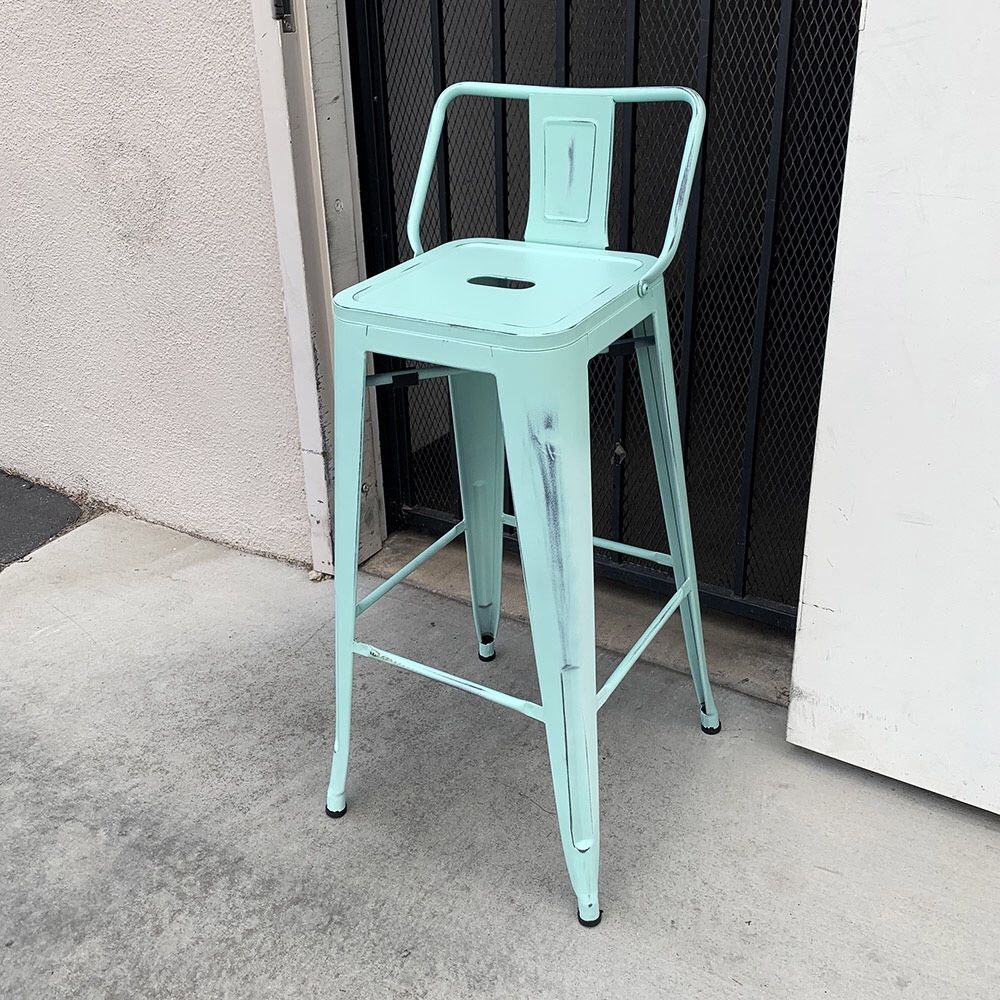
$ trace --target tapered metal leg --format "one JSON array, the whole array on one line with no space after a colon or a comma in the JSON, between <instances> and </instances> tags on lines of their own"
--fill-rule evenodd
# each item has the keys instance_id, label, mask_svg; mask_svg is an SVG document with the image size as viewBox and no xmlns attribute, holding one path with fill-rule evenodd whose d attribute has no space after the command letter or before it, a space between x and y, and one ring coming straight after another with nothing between
<instances>
[{"instance_id":1,"label":"tapered metal leg","mask_svg":"<svg viewBox=\"0 0 1000 1000\"><path fill-rule=\"evenodd\" d=\"M326 807L328 816L340 817L346 809L346 788L350 735L355 627L356 592L362 470L365 376L364 327L340 321L335 329L334 362L336 375L334 405L334 474L335 702L335 734L333 758Z\"/></svg>"},{"instance_id":2,"label":"tapered metal leg","mask_svg":"<svg viewBox=\"0 0 1000 1000\"><path fill-rule=\"evenodd\" d=\"M711 734L719 732L720 724L707 669L682 454L666 307L662 284L648 293L655 300L655 312L646 325L646 333L654 336L656 345L640 346L636 352L671 555L674 561L674 574L678 587L686 580L690 580L690 590L680 609L688 658L701 715L702 730Z\"/></svg>"},{"instance_id":3,"label":"tapered metal leg","mask_svg":"<svg viewBox=\"0 0 1000 1000\"><path fill-rule=\"evenodd\" d=\"M598 920L599 812L589 407L587 369L582 359L576 370L554 364L536 355L497 376L511 484L518 520L518 534L562 846L582 923L593 926Z\"/></svg>"},{"instance_id":4,"label":"tapered metal leg","mask_svg":"<svg viewBox=\"0 0 1000 1000\"><path fill-rule=\"evenodd\" d=\"M501 608L504 468L504 443L497 397L496 379L491 375L470 372L449 377L457 460L464 521L474 625L476 630L480 660L487 661L494 659Z\"/></svg>"}]
</instances>

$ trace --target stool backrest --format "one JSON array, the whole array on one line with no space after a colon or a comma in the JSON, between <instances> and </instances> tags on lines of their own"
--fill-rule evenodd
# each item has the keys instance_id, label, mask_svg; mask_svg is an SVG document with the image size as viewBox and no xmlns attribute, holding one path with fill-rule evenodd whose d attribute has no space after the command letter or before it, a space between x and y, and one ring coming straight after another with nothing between
<instances>
[{"instance_id":1,"label":"stool backrest","mask_svg":"<svg viewBox=\"0 0 1000 1000\"><path fill-rule=\"evenodd\" d=\"M554 88L491 83L467 82L451 85L440 94L433 109L407 221L407 235L415 254L421 254L420 225L448 105L460 95L529 101L530 182L529 205L525 242L607 249L610 190L615 104L623 103L683 102L692 109L662 251L638 284L641 295L660 277L677 251L705 123L705 104L693 89L672 87L601 88Z\"/></svg>"},{"instance_id":2,"label":"stool backrest","mask_svg":"<svg viewBox=\"0 0 1000 1000\"><path fill-rule=\"evenodd\" d=\"M557 92L529 97L529 134L530 148L529 209L525 235L525 242L550 243L606 249L608 245L608 217L615 103L605 95L568 96Z\"/></svg>"}]
</instances>

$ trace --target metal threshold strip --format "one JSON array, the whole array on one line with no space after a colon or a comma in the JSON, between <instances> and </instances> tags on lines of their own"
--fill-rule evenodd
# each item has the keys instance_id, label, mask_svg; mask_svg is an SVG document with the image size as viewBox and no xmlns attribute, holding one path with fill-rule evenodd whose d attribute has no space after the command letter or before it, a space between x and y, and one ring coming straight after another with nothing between
<instances>
[{"instance_id":1,"label":"metal threshold strip","mask_svg":"<svg viewBox=\"0 0 1000 1000\"><path fill-rule=\"evenodd\" d=\"M514 710L537 721L544 721L542 706L461 677L409 658L360 641L354 641L353 649L356 654L380 661L479 696L489 701ZM685 581L653 620L615 668L597 694L597 709L601 708L621 683L642 654L690 592L690 581ZM460 521L356 604L356 616L363 613L420 566L465 532L465 521ZM595 546L655 561L668 566L673 565L668 555L594 537ZM503 523L516 527L516 518L503 514Z\"/></svg>"}]
</instances>

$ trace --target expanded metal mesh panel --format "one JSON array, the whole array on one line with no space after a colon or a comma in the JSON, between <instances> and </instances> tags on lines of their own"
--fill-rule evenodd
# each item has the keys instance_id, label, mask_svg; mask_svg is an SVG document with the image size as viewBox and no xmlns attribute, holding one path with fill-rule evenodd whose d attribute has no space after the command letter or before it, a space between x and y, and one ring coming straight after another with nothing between
<instances>
[{"instance_id":1,"label":"expanded metal mesh panel","mask_svg":"<svg viewBox=\"0 0 1000 1000\"><path fill-rule=\"evenodd\" d=\"M391 167L396 209L397 260L404 260L412 256L406 235L406 217L413 191L427 125L436 95L434 88L430 20L427 7L408 0L383 0L384 60L390 141L392 154ZM440 226L435 192L437 180L434 176L421 231L422 239L427 246L439 241Z\"/></svg>"},{"instance_id":2,"label":"expanded metal mesh panel","mask_svg":"<svg viewBox=\"0 0 1000 1000\"><path fill-rule=\"evenodd\" d=\"M445 379L428 379L402 390L409 418L410 484L411 493L406 502L414 506L443 512L458 518L461 509L448 385Z\"/></svg>"},{"instance_id":3,"label":"expanded metal mesh panel","mask_svg":"<svg viewBox=\"0 0 1000 1000\"><path fill-rule=\"evenodd\" d=\"M448 162L449 237L456 239L478 235L496 235L495 201L496 197L494 130L491 102L484 100L466 99L456 102L449 114L445 138ZM429 379L403 391L409 420L410 492L405 503L458 517L461 511L449 395L446 381ZM486 4L469 5L458 0L442 0L443 64L446 84L469 79L489 79L492 74L492 30L489 8ZM426 247L441 242L438 207L437 170L427 197L432 218L421 228ZM426 124L426 117L407 139L421 151ZM416 9L429 24L427 12L421 5L410 5L409 10ZM411 155L403 158L408 168L412 167ZM407 176L410 192L414 182ZM429 62L424 71L433 72Z\"/></svg>"},{"instance_id":4,"label":"expanded metal mesh panel","mask_svg":"<svg viewBox=\"0 0 1000 1000\"><path fill-rule=\"evenodd\" d=\"M556 9L551 0L505 0L505 41L507 81L524 84L557 85L555 60L556 48ZM523 239L527 219L529 182L529 148L527 107L524 101L510 101L506 103L507 117L507 160L509 234L512 239Z\"/></svg>"},{"instance_id":5,"label":"expanded metal mesh panel","mask_svg":"<svg viewBox=\"0 0 1000 1000\"><path fill-rule=\"evenodd\" d=\"M570 86L590 87L622 85L625 71L624 47L607 45L608 38L623 39L625 30L625 3L621 0L577 0L570 6L568 22L568 82ZM615 360L606 355L591 360L589 368L591 419L591 448L594 533L604 537L616 535L614 505L615 444L614 421L616 402ZM613 166L621 164L623 137L620 108L616 116L616 129L609 215L609 238L611 246L621 246L620 226L622 190L622 179Z\"/></svg>"},{"instance_id":6,"label":"expanded metal mesh panel","mask_svg":"<svg viewBox=\"0 0 1000 1000\"><path fill-rule=\"evenodd\" d=\"M718 0L714 7L710 85L710 109L705 140L703 212L699 259L686 460L690 508L699 575L704 582L728 586L732 582L758 282L765 216L765 198L775 80L780 5L778 0Z\"/></svg>"},{"instance_id":7,"label":"expanded metal mesh panel","mask_svg":"<svg viewBox=\"0 0 1000 1000\"><path fill-rule=\"evenodd\" d=\"M764 372L748 548L747 590L783 604L794 605L798 596L811 470L836 247L855 62L860 0L831 5L828 0L799 0L793 21L788 99L783 138L781 194L776 221L775 252L770 276Z\"/></svg>"},{"instance_id":8,"label":"expanded metal mesh panel","mask_svg":"<svg viewBox=\"0 0 1000 1000\"><path fill-rule=\"evenodd\" d=\"M636 108L636 122L633 202L635 206L630 249L657 255L662 246L666 222L665 213L673 198L686 131L688 110L677 106L652 104ZM656 0L642 5L638 41L637 84L647 86L677 85L697 88L700 38L699 19L701 0ZM684 291L693 226L688 224L675 260L664 277L675 369L680 369L684 310Z\"/></svg>"},{"instance_id":9,"label":"expanded metal mesh panel","mask_svg":"<svg viewBox=\"0 0 1000 1000\"><path fill-rule=\"evenodd\" d=\"M456 102L448 114L447 132L452 239L497 235L495 207L496 195L493 109L491 100L466 98ZM461 0L445 0L443 5L445 78L448 84L465 80L487 80L492 78L492 29L489 4L470 4Z\"/></svg>"},{"instance_id":10,"label":"expanded metal mesh panel","mask_svg":"<svg viewBox=\"0 0 1000 1000\"><path fill-rule=\"evenodd\" d=\"M672 200L687 127L687 108L656 104L636 108L633 221L630 249L657 255L662 245L666 221L664 214ZM624 542L665 552L667 543L637 364L631 357L626 370L625 449L622 532ZM662 0L642 4L638 40L637 81L639 85L677 85L695 87L697 83L700 40L699 20L701 0ZM674 368L681 372L684 311L684 292L693 226L686 223L683 239L673 264L664 276Z\"/></svg>"},{"instance_id":11,"label":"expanded metal mesh panel","mask_svg":"<svg viewBox=\"0 0 1000 1000\"><path fill-rule=\"evenodd\" d=\"M614 362L608 355L592 358L589 367L589 377L591 392L591 452L594 523L594 532L604 537L614 534L613 521L613 496L612 461L615 443L613 432L613 419L615 392L614 383Z\"/></svg>"},{"instance_id":12,"label":"expanded metal mesh panel","mask_svg":"<svg viewBox=\"0 0 1000 1000\"><path fill-rule=\"evenodd\" d=\"M494 78L500 38L506 81L574 85L686 85L703 91L710 111L701 164L680 249L665 279L672 353L685 425L689 496L700 580L736 608L791 607L797 595L856 55L858 0L485 0L350 0L382 16L378 51L366 51L375 79L384 79L387 113L385 151L373 140L362 194L391 189L396 247L377 258L372 269L409 257L404 224L437 83ZM456 103L447 124L448 185L442 201L434 172L421 231L426 245L473 235L523 237L528 207L528 113L524 102L506 102L500 128L491 101ZM603 356L590 365L595 532L660 550L666 542L636 359ZM656 254L662 243L687 124L684 107L648 105L617 113L609 227L611 246ZM391 478L399 495L386 497L397 518L416 506L454 519L460 508L446 383L424 382L379 398L393 400L381 436L404 472ZM621 559L651 580L669 580L657 567ZM363 116L373 107L359 91L356 114ZM631 174L621 169L632 152ZM759 409L750 404L759 385ZM746 442L756 446L744 462Z\"/></svg>"},{"instance_id":13,"label":"expanded metal mesh panel","mask_svg":"<svg viewBox=\"0 0 1000 1000\"><path fill-rule=\"evenodd\" d=\"M636 359L634 355L627 359L626 378L629 389L624 416L626 458L624 466L623 513L623 540L630 544L663 552L668 550L665 524L662 514L662 503L652 453L649 432ZM628 559L623 561L655 569L652 565L639 560Z\"/></svg>"},{"instance_id":14,"label":"expanded metal mesh panel","mask_svg":"<svg viewBox=\"0 0 1000 1000\"><path fill-rule=\"evenodd\" d=\"M568 25L569 85L575 87L597 87L620 86L625 82L625 52L623 44L607 45L608 39L624 40L626 28L626 0L576 0L570 7ZM623 185L620 168L623 159L625 136L622 126L622 109L620 105L616 110L608 226L609 246L625 249L627 239L621 232Z\"/></svg>"}]
</instances>

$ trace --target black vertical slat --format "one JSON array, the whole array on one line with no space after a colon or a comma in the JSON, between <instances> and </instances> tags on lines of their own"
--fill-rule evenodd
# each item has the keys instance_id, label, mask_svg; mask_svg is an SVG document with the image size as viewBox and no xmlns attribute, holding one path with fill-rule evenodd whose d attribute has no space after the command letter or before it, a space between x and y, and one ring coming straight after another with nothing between
<instances>
[{"instance_id":1,"label":"black vertical slat","mask_svg":"<svg viewBox=\"0 0 1000 1000\"><path fill-rule=\"evenodd\" d=\"M437 153L437 175L440 233L441 242L447 242L451 239L450 190L448 166L448 129L445 123ZM443 0L429 0L430 6L434 88L437 95L446 88L446 77L444 47Z\"/></svg>"},{"instance_id":2,"label":"black vertical slat","mask_svg":"<svg viewBox=\"0 0 1000 1000\"><path fill-rule=\"evenodd\" d=\"M621 172L623 183L620 210L620 241L625 250L632 250L632 230L634 203L634 171L636 135L635 120L636 106L632 103L623 103L622 108L622 117L624 144ZM624 85L630 87L637 85L639 0L628 0L626 10L625 53Z\"/></svg>"},{"instance_id":3,"label":"black vertical slat","mask_svg":"<svg viewBox=\"0 0 1000 1000\"><path fill-rule=\"evenodd\" d=\"M356 139L362 160L374 164L375 169L361 172L362 223L365 247L365 269L368 274L376 274L398 263L395 204L385 71L385 58L381 0L354 0L348 22L348 41L352 54L352 84L360 113L355 116ZM403 394L389 390L378 390L377 400L380 423L380 448L389 530L398 526L401 503L409 502L412 492L410 461L411 454L407 402ZM399 367L399 360L377 355L374 359L376 370L381 371Z\"/></svg>"},{"instance_id":4,"label":"black vertical slat","mask_svg":"<svg viewBox=\"0 0 1000 1000\"><path fill-rule=\"evenodd\" d=\"M507 167L507 107L505 99L494 99L494 120L496 212L497 236L502 239L509 238L509 199ZM493 73L495 82L506 82L506 33L505 0L492 0ZM505 457L504 466L504 489L503 510L510 514L514 513L511 487ZM513 529L504 529L509 536Z\"/></svg>"},{"instance_id":5,"label":"black vertical slat","mask_svg":"<svg viewBox=\"0 0 1000 1000\"><path fill-rule=\"evenodd\" d=\"M375 391L379 420L379 437L388 531L392 531L401 526L401 506L412 503L411 447L406 390L389 387L381 387ZM376 372L391 371L400 368L403 363L397 359L377 355L374 360Z\"/></svg>"},{"instance_id":6,"label":"black vertical slat","mask_svg":"<svg viewBox=\"0 0 1000 1000\"><path fill-rule=\"evenodd\" d=\"M620 354L615 358L613 412L613 439L616 444L616 453L612 457L611 524L613 538L619 541L623 540L624 524L625 455L618 452L618 448L624 449L628 370L627 358ZM623 184L620 207L620 239L625 250L631 250L634 194L635 122L635 104L625 102L621 105L624 143L621 173ZM635 86L637 82L638 44L638 0L629 0L626 7L624 86Z\"/></svg>"},{"instance_id":7,"label":"black vertical slat","mask_svg":"<svg viewBox=\"0 0 1000 1000\"><path fill-rule=\"evenodd\" d=\"M507 106L505 100L494 98L494 136L496 219L498 237L505 240L509 235L509 195L507 165ZM495 82L506 82L506 31L505 0L492 0L493 73ZM515 513L509 475L505 456L504 463L504 479L503 510L510 515ZM504 532L509 540L514 537L513 529L505 528Z\"/></svg>"},{"instance_id":8,"label":"black vertical slat","mask_svg":"<svg viewBox=\"0 0 1000 1000\"><path fill-rule=\"evenodd\" d=\"M569 10L570 0L556 0L556 24L555 28L556 66L556 85L566 87L569 83Z\"/></svg>"},{"instance_id":9,"label":"black vertical slat","mask_svg":"<svg viewBox=\"0 0 1000 1000\"><path fill-rule=\"evenodd\" d=\"M839 5L798 6L794 0L779 0L768 8L766 33L758 41L768 46L774 91L771 116L763 109L765 127L772 129L761 150L756 201L760 240L750 248L750 293L743 328L752 335L749 343L742 339L745 363L740 402L734 415L736 452L725 459L733 488L721 577L717 586L702 587L706 603L788 627L795 621L792 608L769 603L777 599L756 580L758 557L772 558L774 530L764 536L762 482L772 492L809 484L798 467L786 469L789 436L811 434L804 422L815 417L815 405L800 396L797 379L802 325L825 324L825 312L800 316L803 296L828 302L829 276L825 268L833 253L833 245L815 251L818 263L810 270L799 265L801 241L825 236L836 221L829 214L839 203L839 182L835 164L820 176L831 186L830 207L824 215L820 209L785 232L793 172L798 180L797 197L811 200L803 169L796 160L806 143L816 164L842 158L847 126L839 127L850 106L851 74L830 76L831 62L816 46L845 17ZM410 86L445 85L455 70L453 48L466 40L452 37L463 5L444 8L445 0L411 4L381 0L346 0L349 13L348 28L356 102L356 131L362 169L361 188L367 269L372 275L398 262L400 221L395 203L408 182L421 137L400 96ZM543 73L553 83L567 83L579 71L570 64L578 37L585 41L578 58L597 44L594 37L605 29L563 0L506 6L503 0L491 0L481 6L478 41L483 73L501 79L531 70L513 70L514 46L508 57L504 47L515 33L531 32L538 44L530 66L537 65L542 48L552 61ZM685 300L671 303L683 317L675 336L683 358L678 357L678 388L689 436L700 428L691 423L703 379L709 392L720 390L716 372L701 369L700 336L693 324L704 324L708 299L714 294L704 271L698 276L697 263L708 247L709 231L699 232L710 220L714 163L706 160L694 180L690 222L685 237L686 274L679 281ZM427 479L452 474L442 466L428 473L413 454L408 425L412 417L415 438L418 420L437 403L403 389L379 389L386 496L391 528L443 516L448 499L434 495L434 509L424 509ZM661 43L681 47L689 60L698 59L693 81L708 101L721 98L719 70L724 28L740 36L738 9L746 12L749 28L760 29L753 4L724 8L707 0L693 0L677 18L679 35ZM602 369L608 381L605 415L629 453L628 492L617 493L608 534L615 533L622 509L628 526L635 501L633 471L646 475L649 459L628 437L634 416L634 377L627 359L623 372L616 356ZM620 49L607 39L624 61L624 83L634 83L630 62L637 34L642 59L658 7L640 0L616 0ZM633 159L614 194L627 194L634 168L642 165L646 141L644 111L635 110L634 125L623 107L618 109L621 147L615 169ZM506 132L515 125L515 112L500 105L482 121L485 161L482 165L488 193L490 153L521 153L511 145ZM495 189L497 230L516 228L521 210L523 179L513 170L508 177L498 173ZM601 573L659 590L667 587L665 573L645 570L615 556L600 557ZM630 196L614 203L614 228L623 232L615 246L636 246L632 235L642 233L643 203ZM449 231L459 232L459 219L451 219L447 151L435 163L444 167L444 191L439 186L437 207ZM426 42L418 50L399 45L400 26L416 25ZM713 158L742 154L716 132ZM391 358L375 357L377 371L396 366ZM730 307L715 301L712 307L722 323ZM784 322L783 342L775 344L778 318ZM621 422L621 385L625 388L624 426ZM817 325L812 334L819 344L822 351L822 332ZM805 128L800 121L805 114L817 120ZM482 207L486 224L492 215L488 202ZM720 113L709 108L709 129ZM401 105L397 119L387 97ZM489 126L495 129L493 150L489 150ZM783 535L780 543L801 550L801 542L788 543ZM771 518L787 516L781 504ZM785 368L775 374L781 351ZM838 126L831 134L825 127L829 120ZM761 84L751 74L747 87ZM857 5L861 0L844 0L844 6ZM458 138L452 125L451 149ZM736 557L737 533L742 552ZM810 32L821 37L809 44ZM770 435L771 454L764 452ZM798 494L787 502L800 503Z\"/></svg>"},{"instance_id":10,"label":"black vertical slat","mask_svg":"<svg viewBox=\"0 0 1000 1000\"><path fill-rule=\"evenodd\" d=\"M622 353L615 356L613 416L613 439L615 443L615 451L612 456L612 478L611 517L612 539L622 541L623 533L624 505L624 450L626 393L627 359Z\"/></svg>"},{"instance_id":11,"label":"black vertical slat","mask_svg":"<svg viewBox=\"0 0 1000 1000\"><path fill-rule=\"evenodd\" d=\"M507 172L507 140L506 101L502 99L494 99L494 146L495 168L496 218L497 236L505 240L509 234ZM493 80L500 83L506 82L505 21L505 0L492 0Z\"/></svg>"},{"instance_id":12,"label":"black vertical slat","mask_svg":"<svg viewBox=\"0 0 1000 1000\"><path fill-rule=\"evenodd\" d=\"M793 0L781 0L774 100L772 115L770 145L765 205L765 218L757 290L757 296L748 400L741 474L739 519L737 529L733 590L737 596L744 596L746 588L747 548L750 523L754 465L760 410L761 387L763 374L768 292L773 253L785 115L785 97L787 88L790 46L793 27Z\"/></svg>"},{"instance_id":13,"label":"black vertical slat","mask_svg":"<svg viewBox=\"0 0 1000 1000\"><path fill-rule=\"evenodd\" d=\"M354 0L348 22L348 43L355 57L352 61L352 84L359 108L368 110L355 116L356 139L362 161L374 164L375 169L362 171L360 191L367 274L378 273L398 262L395 237L396 219L386 93L385 66L381 4L380 0Z\"/></svg>"},{"instance_id":14,"label":"black vertical slat","mask_svg":"<svg viewBox=\"0 0 1000 1000\"><path fill-rule=\"evenodd\" d=\"M680 432L682 441L686 438L693 364L693 353L702 199L704 184L704 166L707 144L706 137L703 137L701 152L693 181L688 210L687 228L688 232L688 257L685 270L684 319L682 334L680 369L677 389ZM709 86L710 82L711 45L713 0L702 0L699 22L699 48L697 89L709 108L708 116L711 121Z\"/></svg>"}]
</instances>

